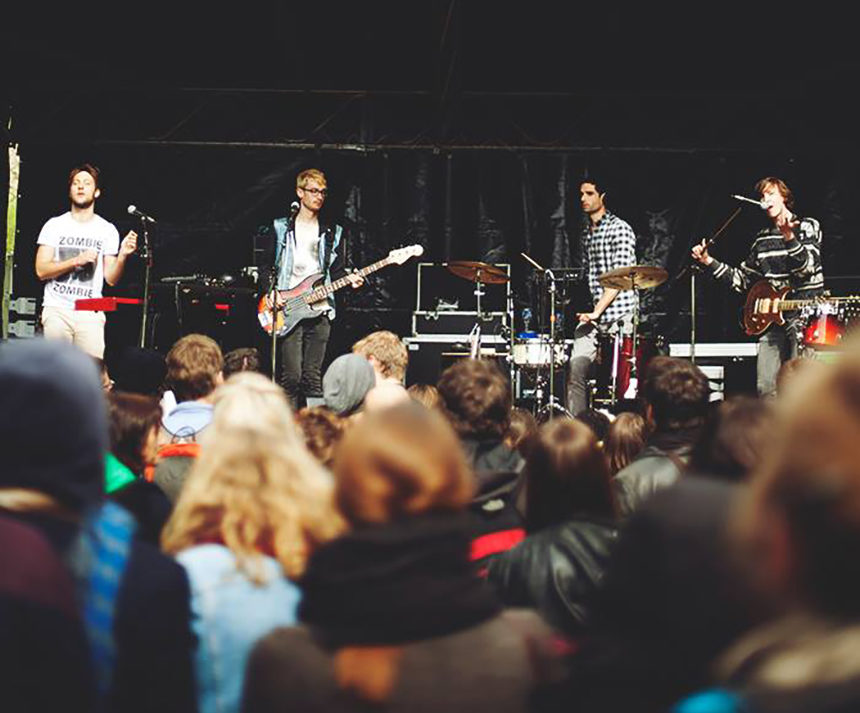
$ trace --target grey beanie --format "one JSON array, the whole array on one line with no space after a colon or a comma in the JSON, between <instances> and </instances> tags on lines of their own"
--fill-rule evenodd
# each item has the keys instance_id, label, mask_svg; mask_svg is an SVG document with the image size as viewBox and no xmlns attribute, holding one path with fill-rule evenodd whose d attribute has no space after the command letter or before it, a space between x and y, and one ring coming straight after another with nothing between
<instances>
[{"instance_id":1,"label":"grey beanie","mask_svg":"<svg viewBox=\"0 0 860 713\"><path fill-rule=\"evenodd\" d=\"M104 491L104 455L109 446L105 400L94 360L70 344L40 338L8 342L0 346L0 445L3 449L3 464L0 468L0 487L33 489L55 497L69 508L79 511L101 498Z\"/></svg>"},{"instance_id":2,"label":"grey beanie","mask_svg":"<svg viewBox=\"0 0 860 713\"><path fill-rule=\"evenodd\" d=\"M323 378L323 393L326 406L339 415L346 416L357 410L362 404L367 393L375 384L375 373L369 361L362 356L355 354L347 354L339 357L331 363Z\"/></svg>"}]
</instances>

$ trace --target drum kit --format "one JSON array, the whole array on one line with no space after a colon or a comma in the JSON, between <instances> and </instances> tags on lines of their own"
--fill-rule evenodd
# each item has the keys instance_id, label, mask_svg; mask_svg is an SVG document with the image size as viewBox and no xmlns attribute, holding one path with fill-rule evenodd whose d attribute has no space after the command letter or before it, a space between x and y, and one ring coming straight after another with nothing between
<instances>
[{"instance_id":1,"label":"drum kit","mask_svg":"<svg viewBox=\"0 0 860 713\"><path fill-rule=\"evenodd\" d=\"M544 278L544 290L549 296L549 330L544 333L524 331L510 334L506 357L510 370L512 384L519 383L523 375L532 378L535 387L532 392L535 415L545 418L560 414L570 415L555 393L556 372L564 368L569 360L572 340L565 338L558 324L560 315L557 311L558 283L583 280L583 269L552 269L542 267L523 252L523 257L537 269ZM632 334L601 335L598 359L598 371L592 391L592 402L610 406L620 399L635 395L636 382L657 350L655 340L639 334L639 306L634 310ZM451 273L475 284L477 321L472 331L471 356L480 356L480 330L482 311L483 285L506 283L509 278L506 272L488 263L472 261L452 261L445 265ZM667 272L663 268L646 265L632 265L605 272L597 278L604 288L640 291L657 287L667 279ZM510 318L513 325L513 306L509 305Z\"/></svg>"}]
</instances>

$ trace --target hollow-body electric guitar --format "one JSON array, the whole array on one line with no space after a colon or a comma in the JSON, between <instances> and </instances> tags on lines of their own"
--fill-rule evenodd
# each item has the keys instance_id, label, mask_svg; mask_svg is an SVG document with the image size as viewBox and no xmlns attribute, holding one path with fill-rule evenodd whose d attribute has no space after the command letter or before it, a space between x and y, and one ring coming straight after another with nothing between
<instances>
[{"instance_id":1,"label":"hollow-body electric guitar","mask_svg":"<svg viewBox=\"0 0 860 713\"><path fill-rule=\"evenodd\" d=\"M810 306L823 304L850 303L860 303L860 296L844 296L838 297L826 296L804 299L785 299L785 295L790 291L791 287L775 288L766 280L760 280L751 287L747 295L742 314L742 322L746 334L752 336L762 334L772 323L785 324L784 311L795 311Z\"/></svg>"},{"instance_id":2,"label":"hollow-body electric guitar","mask_svg":"<svg viewBox=\"0 0 860 713\"><path fill-rule=\"evenodd\" d=\"M302 320L318 316L325 307L327 298L336 291L350 284L348 277L341 278L327 285L323 283L323 274L316 274L310 276L294 287L288 290L278 291L280 297L284 302L284 306L276 310L274 327L276 336L282 337L290 333ZM363 277L391 264L403 264L410 258L422 255L424 250L420 244L392 250L386 257L353 273ZM264 295L258 304L258 319L265 332L271 335L273 327L273 314Z\"/></svg>"}]
</instances>

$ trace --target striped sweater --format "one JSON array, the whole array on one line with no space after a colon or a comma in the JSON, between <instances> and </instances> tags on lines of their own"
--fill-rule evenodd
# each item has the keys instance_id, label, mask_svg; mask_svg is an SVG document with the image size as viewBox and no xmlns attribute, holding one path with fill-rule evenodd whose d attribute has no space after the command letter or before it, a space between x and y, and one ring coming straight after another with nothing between
<instances>
[{"instance_id":1,"label":"striped sweater","mask_svg":"<svg viewBox=\"0 0 860 713\"><path fill-rule=\"evenodd\" d=\"M799 226L794 229L795 239L785 241L778 228L771 226L760 231L753 242L749 256L736 268L715 259L710 266L713 277L741 293L745 292L757 281L766 279L776 288L791 286L789 297L800 298L813 297L823 293L824 281L821 263L821 250L822 234L819 222L812 218L801 218Z\"/></svg>"}]
</instances>

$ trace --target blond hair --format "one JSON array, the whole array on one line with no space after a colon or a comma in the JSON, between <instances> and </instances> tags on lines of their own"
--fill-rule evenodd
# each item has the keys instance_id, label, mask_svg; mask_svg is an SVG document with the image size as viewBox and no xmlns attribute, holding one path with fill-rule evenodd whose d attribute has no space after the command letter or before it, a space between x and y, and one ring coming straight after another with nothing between
<instances>
[{"instance_id":1,"label":"blond hair","mask_svg":"<svg viewBox=\"0 0 860 713\"><path fill-rule=\"evenodd\" d=\"M255 583L263 582L262 554L271 554L280 562L289 577L298 578L304 570L310 551L318 545L338 535L342 529L342 520L333 507L333 484L330 476L307 450L296 428L283 392L260 375L243 372L232 377L216 394L213 421L203 440L200 455L192 467L173 512L162 533L162 546L166 552L173 554L200 543L221 542L235 554L240 569Z\"/></svg>"},{"instance_id":2,"label":"blond hair","mask_svg":"<svg viewBox=\"0 0 860 713\"><path fill-rule=\"evenodd\" d=\"M327 186L327 182L324 173L318 169L312 168L301 171L297 176L296 181L296 187L300 189L305 189L310 181L315 181L319 183L324 187Z\"/></svg>"},{"instance_id":3,"label":"blond hair","mask_svg":"<svg viewBox=\"0 0 860 713\"><path fill-rule=\"evenodd\" d=\"M404 382L408 360L408 353L406 347L401 339L391 331L381 330L369 334L354 344L352 348L352 352L363 356L369 360L372 356L377 363L379 371L384 378L392 378Z\"/></svg>"}]
</instances>

